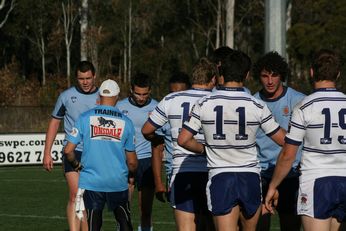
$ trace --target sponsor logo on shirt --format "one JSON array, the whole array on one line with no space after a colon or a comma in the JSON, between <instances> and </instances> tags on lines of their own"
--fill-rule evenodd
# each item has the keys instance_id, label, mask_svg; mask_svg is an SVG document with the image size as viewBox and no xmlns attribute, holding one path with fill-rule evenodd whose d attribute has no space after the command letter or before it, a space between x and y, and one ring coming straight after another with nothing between
<instances>
[{"instance_id":1,"label":"sponsor logo on shirt","mask_svg":"<svg viewBox=\"0 0 346 231\"><path fill-rule=\"evenodd\" d=\"M108 139L110 140L119 142L120 141L123 134L124 127L125 123L123 120L120 120L115 118L99 116L91 116L90 119L91 139Z\"/></svg>"}]
</instances>

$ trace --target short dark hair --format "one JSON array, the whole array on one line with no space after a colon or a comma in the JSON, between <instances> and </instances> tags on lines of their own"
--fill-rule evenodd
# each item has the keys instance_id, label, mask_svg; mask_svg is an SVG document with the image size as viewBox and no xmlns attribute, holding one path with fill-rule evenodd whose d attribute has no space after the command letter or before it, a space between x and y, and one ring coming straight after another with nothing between
<instances>
[{"instance_id":1,"label":"short dark hair","mask_svg":"<svg viewBox=\"0 0 346 231\"><path fill-rule=\"evenodd\" d=\"M223 46L214 50L210 56L209 59L216 64L219 65L219 63L223 63L227 56L233 52L234 52L234 50L227 46Z\"/></svg>"},{"instance_id":2,"label":"short dark hair","mask_svg":"<svg viewBox=\"0 0 346 231\"><path fill-rule=\"evenodd\" d=\"M95 68L93 64L89 61L80 61L77 66L75 73L75 77L76 76L78 75L78 71L81 72L86 73L84 72L91 71L94 77L95 73Z\"/></svg>"},{"instance_id":3,"label":"short dark hair","mask_svg":"<svg viewBox=\"0 0 346 231\"><path fill-rule=\"evenodd\" d=\"M326 49L320 49L314 56L311 67L313 71L313 81L319 81L323 80L336 81L340 72L340 59L339 57L334 51Z\"/></svg>"},{"instance_id":4,"label":"short dark hair","mask_svg":"<svg viewBox=\"0 0 346 231\"><path fill-rule=\"evenodd\" d=\"M218 77L219 75L216 64L210 61L205 57L203 57L198 60L198 62L193 66L192 75L192 84L207 84L212 81L213 77Z\"/></svg>"},{"instance_id":5,"label":"short dark hair","mask_svg":"<svg viewBox=\"0 0 346 231\"><path fill-rule=\"evenodd\" d=\"M138 73L134 75L131 80L131 87L133 90L135 86L142 88L150 87L149 88L150 90L151 86L151 79L148 74L142 73Z\"/></svg>"},{"instance_id":6,"label":"short dark hair","mask_svg":"<svg viewBox=\"0 0 346 231\"><path fill-rule=\"evenodd\" d=\"M238 82L243 82L251 68L251 61L250 57L246 54L240 51L236 50L232 53L232 54L228 55L224 61L221 66L221 74L224 78L224 82L229 82L233 81Z\"/></svg>"},{"instance_id":7,"label":"short dark hair","mask_svg":"<svg viewBox=\"0 0 346 231\"><path fill-rule=\"evenodd\" d=\"M169 84L178 83L182 83L186 85L187 89L191 88L191 84L188 74L187 74L184 72L176 72L172 74L169 80Z\"/></svg>"},{"instance_id":8,"label":"short dark hair","mask_svg":"<svg viewBox=\"0 0 346 231\"><path fill-rule=\"evenodd\" d=\"M259 80L261 75L261 71L265 70L272 73L276 73L280 75L281 81L285 81L289 74L289 69L288 64L283 57L279 55L276 51L272 51L265 54L265 55L258 59L258 60L254 65L253 70L253 74L254 78Z\"/></svg>"}]
</instances>

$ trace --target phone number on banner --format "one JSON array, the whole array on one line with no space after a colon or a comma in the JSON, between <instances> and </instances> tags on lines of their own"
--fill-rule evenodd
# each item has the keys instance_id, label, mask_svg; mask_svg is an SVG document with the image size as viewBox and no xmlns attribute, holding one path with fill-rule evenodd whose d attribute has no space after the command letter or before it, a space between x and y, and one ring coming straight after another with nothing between
<instances>
[{"instance_id":1,"label":"phone number on banner","mask_svg":"<svg viewBox=\"0 0 346 231\"><path fill-rule=\"evenodd\" d=\"M15 165L38 164L42 164L44 152L45 138L45 133L29 133L27 134L0 134L0 165ZM64 133L58 133L52 147L51 155L54 163L62 163L62 156L61 152L63 147Z\"/></svg>"}]
</instances>

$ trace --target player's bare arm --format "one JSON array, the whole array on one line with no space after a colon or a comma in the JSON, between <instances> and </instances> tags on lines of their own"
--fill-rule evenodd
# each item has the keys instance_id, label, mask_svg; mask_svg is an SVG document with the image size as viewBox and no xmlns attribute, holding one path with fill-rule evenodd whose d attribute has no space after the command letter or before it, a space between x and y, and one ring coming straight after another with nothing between
<instances>
[{"instance_id":1,"label":"player's bare arm","mask_svg":"<svg viewBox=\"0 0 346 231\"><path fill-rule=\"evenodd\" d=\"M67 142L67 143L64 149L64 156L65 154L68 161L72 167L75 171L80 171L82 168L81 164L75 157L75 153L74 151L77 145L70 142Z\"/></svg>"},{"instance_id":2,"label":"player's bare arm","mask_svg":"<svg viewBox=\"0 0 346 231\"><path fill-rule=\"evenodd\" d=\"M49 123L46 135L45 142L44 153L43 162L43 166L47 171L51 171L53 168L53 161L51 156L51 152L52 146L58 131L58 129L60 125L61 120L60 120L53 118L52 118Z\"/></svg>"},{"instance_id":3,"label":"player's bare arm","mask_svg":"<svg viewBox=\"0 0 346 231\"><path fill-rule=\"evenodd\" d=\"M273 141L277 143L278 145L283 146L285 143L284 138L285 140L286 131L284 129L280 127L280 129L275 133L271 136L270 137Z\"/></svg>"},{"instance_id":4,"label":"player's bare arm","mask_svg":"<svg viewBox=\"0 0 346 231\"><path fill-rule=\"evenodd\" d=\"M166 192L166 188L162 180L161 176L162 166L163 153L164 145L162 144L158 144L160 145L153 146L152 149L152 167L155 185L155 191L156 197L159 201L164 202L165 202L164 196Z\"/></svg>"},{"instance_id":5,"label":"player's bare arm","mask_svg":"<svg viewBox=\"0 0 346 231\"><path fill-rule=\"evenodd\" d=\"M184 128L182 128L181 132L178 137L178 144L183 147L190 151L197 153L204 153L204 145L200 143L199 144L195 138L194 139L194 134L193 134L188 130Z\"/></svg>"},{"instance_id":6,"label":"player's bare arm","mask_svg":"<svg viewBox=\"0 0 346 231\"><path fill-rule=\"evenodd\" d=\"M286 143L285 143L278 157L276 165L272 179L269 185L268 192L265 199L265 205L268 210L272 213L275 212L272 205L276 206L278 198L278 194L276 189L278 186L287 175L292 167L294 160L295 162L296 153L298 149L299 146Z\"/></svg>"},{"instance_id":7,"label":"player's bare arm","mask_svg":"<svg viewBox=\"0 0 346 231\"><path fill-rule=\"evenodd\" d=\"M135 152L126 151L126 156L128 169L129 171L129 175L134 177L138 166L138 161L137 156Z\"/></svg>"}]
</instances>

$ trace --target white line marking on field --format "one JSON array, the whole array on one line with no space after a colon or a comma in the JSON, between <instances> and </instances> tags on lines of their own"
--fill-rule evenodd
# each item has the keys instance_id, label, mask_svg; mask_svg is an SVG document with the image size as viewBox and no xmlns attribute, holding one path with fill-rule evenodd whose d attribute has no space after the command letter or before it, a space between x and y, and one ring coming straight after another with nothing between
<instances>
[{"instance_id":1,"label":"white line marking on field","mask_svg":"<svg viewBox=\"0 0 346 231\"><path fill-rule=\"evenodd\" d=\"M15 214L0 214L0 217L4 217L19 218L26 218L43 219L61 220L65 220L67 218L63 216L43 216L33 215ZM156 221L155 223L155 221L152 223L163 225L161 224L168 225L175 225L175 223L174 222ZM102 220L109 222L107 221L115 221L112 219L106 219L108 218Z\"/></svg>"},{"instance_id":2,"label":"white line marking on field","mask_svg":"<svg viewBox=\"0 0 346 231\"><path fill-rule=\"evenodd\" d=\"M66 180L64 179L53 179L49 180L37 179L4 179L0 178L0 181L9 182L51 182L53 183L58 182L56 183L66 182Z\"/></svg>"}]
</instances>

